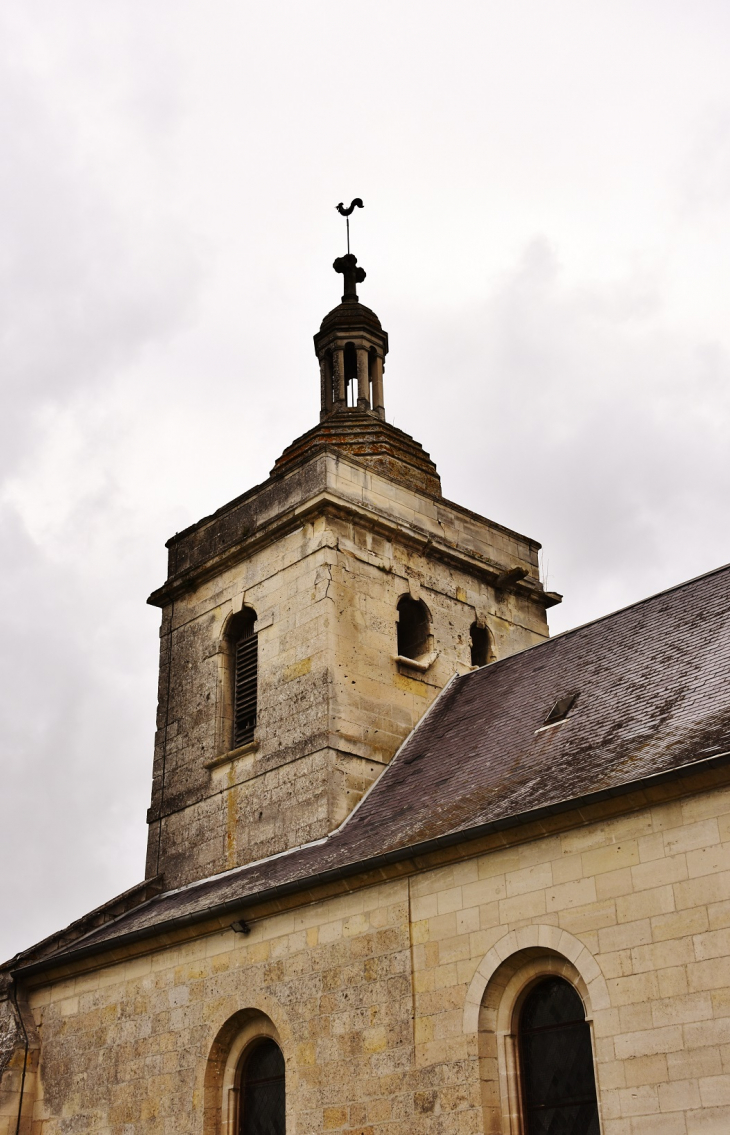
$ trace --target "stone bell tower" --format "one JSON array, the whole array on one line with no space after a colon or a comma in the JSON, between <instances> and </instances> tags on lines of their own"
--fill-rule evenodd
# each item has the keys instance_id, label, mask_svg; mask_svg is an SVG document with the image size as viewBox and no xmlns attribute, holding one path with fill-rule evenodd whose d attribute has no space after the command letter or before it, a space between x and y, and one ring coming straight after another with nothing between
<instances>
[{"instance_id":1,"label":"stone bell tower","mask_svg":"<svg viewBox=\"0 0 730 1135\"><path fill-rule=\"evenodd\" d=\"M384 366L389 340L376 314L360 303L356 287L366 276L350 252L333 263L344 278L343 301L326 315L313 341L320 366L320 423L292 443L277 460L268 479L168 541L169 578L148 600L162 609L159 702L148 847L147 877L163 874L166 887L177 887L324 836L344 820L452 675L527 647L548 635L545 609L560 598L543 590L538 573L538 543L443 499L437 467L417 441L385 421Z\"/></svg>"}]
</instances>

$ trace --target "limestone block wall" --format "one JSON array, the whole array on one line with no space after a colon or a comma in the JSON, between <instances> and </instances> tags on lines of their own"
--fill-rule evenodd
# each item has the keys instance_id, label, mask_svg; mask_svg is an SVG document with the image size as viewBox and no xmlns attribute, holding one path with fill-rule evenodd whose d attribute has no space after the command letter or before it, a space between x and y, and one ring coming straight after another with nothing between
<instances>
[{"instance_id":1,"label":"limestone block wall","mask_svg":"<svg viewBox=\"0 0 730 1135\"><path fill-rule=\"evenodd\" d=\"M508 1013L523 983L554 965L579 987L591 1019L603 1135L697 1135L730 1130L730 860L730 791L726 788L610 819L419 876L412 884L416 1065L465 1067L465 1088L480 1067L484 1125L474 1130L510 1133L510 1070L504 1033L515 1030Z\"/></svg>"},{"instance_id":2,"label":"limestone block wall","mask_svg":"<svg viewBox=\"0 0 730 1135\"><path fill-rule=\"evenodd\" d=\"M274 914L250 912L252 931L248 937L212 928L204 936L30 990L29 1001L42 1043L32 1133L124 1131L124 1135L212 1135L226 1130L225 1066L241 1029L270 1031L281 1043L287 1067L288 1135L326 1131L378 1135L514 1135L516 1100L509 1051L519 993L541 974L562 973L579 988L592 1026L602 1135L705 1135L730 1130L730 788L717 786L681 800L655 788L655 803L624 815L600 815L577 827L555 816L553 833L503 833L474 856L382 882Z\"/></svg>"},{"instance_id":3,"label":"limestone block wall","mask_svg":"<svg viewBox=\"0 0 730 1135\"><path fill-rule=\"evenodd\" d=\"M285 539L267 557L254 557L166 609L163 620L159 703L148 854L148 876L164 871L170 887L281 849L272 838L283 804L281 767L292 764L288 800L297 780L306 783L295 822L289 817L290 832L299 842L321 833L322 798L326 800L328 779L321 769L322 761L310 758L326 749L328 732L330 625L328 606L317 597L317 576L329 554L316 537L302 549L305 534L300 532ZM250 747L216 767L216 760L232 750L225 714L227 681L226 622L245 603L259 614L259 708L255 750ZM250 802L244 818L238 817L243 798Z\"/></svg>"},{"instance_id":4,"label":"limestone block wall","mask_svg":"<svg viewBox=\"0 0 730 1135\"><path fill-rule=\"evenodd\" d=\"M230 931L34 992L32 1002L45 1038L32 1132L60 1135L72 1118L74 1132L166 1132L178 1134L221 1131L221 1101L209 1061L227 1022L244 1009L272 1023L287 1060L287 1129L289 1133L354 1127L364 1132L373 1125L401 1121L405 1132L414 1104L408 1070L412 1065L412 1010L407 885L403 882L330 901L324 913L314 908L276 917L246 938Z\"/></svg>"},{"instance_id":5,"label":"limestone block wall","mask_svg":"<svg viewBox=\"0 0 730 1135\"><path fill-rule=\"evenodd\" d=\"M432 560L428 554L408 546L405 541L385 540L359 522L333 516L327 523L338 552L331 565L329 596L332 601L333 661L330 742L335 747L385 764L434 698L454 674L467 672L471 664L470 627L478 617L489 626L494 658L502 657L544 638L544 612L533 604L523 604L522 610L513 596L496 598L492 589L476 575ZM397 607L400 597L409 594L425 603L430 614L434 660L425 672L397 662Z\"/></svg>"},{"instance_id":6,"label":"limestone block wall","mask_svg":"<svg viewBox=\"0 0 730 1135\"><path fill-rule=\"evenodd\" d=\"M324 836L345 818L452 675L470 667L470 628L475 619L488 628L495 659L540 641L547 633L544 607L525 592L495 591L483 569L463 556L450 560L436 554L430 533L448 537L449 546L536 574L536 546L472 514L408 490L342 460L328 457L316 489L326 489L299 524L292 524L170 599L163 611L158 713L147 867L148 878L162 873L171 888ZM259 655L258 720L254 744L232 750L226 624L244 605L256 611ZM397 662L397 603L405 593L424 600L432 619L433 660L426 672Z\"/></svg>"}]
</instances>

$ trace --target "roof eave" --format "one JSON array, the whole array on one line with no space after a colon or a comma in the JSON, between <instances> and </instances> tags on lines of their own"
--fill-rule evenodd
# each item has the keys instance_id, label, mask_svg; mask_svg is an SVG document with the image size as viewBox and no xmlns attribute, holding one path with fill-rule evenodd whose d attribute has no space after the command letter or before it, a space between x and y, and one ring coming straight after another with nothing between
<instances>
[{"instance_id":1,"label":"roof eave","mask_svg":"<svg viewBox=\"0 0 730 1135\"><path fill-rule=\"evenodd\" d=\"M585 794L471 827L450 832L416 844L409 845L308 876L276 885L248 896L231 899L196 912L173 918L73 950L51 956L11 970L13 977L22 979L150 938L193 925L242 912L251 907L293 894L411 859L416 860L430 853L487 836L496 832L537 822L546 817L591 806L601 802L677 779L684 778L730 764L730 752L724 752L612 787Z\"/></svg>"}]
</instances>

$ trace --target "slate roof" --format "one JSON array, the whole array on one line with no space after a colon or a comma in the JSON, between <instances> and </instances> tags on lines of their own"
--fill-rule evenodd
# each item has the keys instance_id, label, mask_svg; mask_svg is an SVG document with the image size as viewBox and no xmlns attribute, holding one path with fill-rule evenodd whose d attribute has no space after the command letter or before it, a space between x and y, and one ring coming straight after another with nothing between
<instances>
[{"instance_id":1,"label":"slate roof","mask_svg":"<svg viewBox=\"0 0 730 1135\"><path fill-rule=\"evenodd\" d=\"M86 936L54 957L58 961L188 921L280 893L307 889L316 880L348 874L446 842L455 843L494 828L506 828L603 792L615 794L640 781L730 752L730 567L725 567L451 681L352 815L325 840L159 895ZM543 722L557 700L575 692L579 695L565 721L547 729Z\"/></svg>"}]
</instances>

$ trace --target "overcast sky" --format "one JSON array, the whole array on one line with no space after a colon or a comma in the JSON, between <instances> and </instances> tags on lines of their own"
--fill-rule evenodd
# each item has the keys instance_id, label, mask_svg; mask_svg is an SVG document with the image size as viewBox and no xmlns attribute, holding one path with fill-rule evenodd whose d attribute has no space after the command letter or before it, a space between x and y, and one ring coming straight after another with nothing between
<instances>
[{"instance_id":1,"label":"overcast sky","mask_svg":"<svg viewBox=\"0 0 730 1135\"><path fill-rule=\"evenodd\" d=\"M438 463L446 496L541 541L548 587L565 593L564 605L550 612L553 632L579 624L730 560L730 321L730 6L726 0L451 0L269 1L6 0L0 11L0 342L3 388L0 440L0 743L2 754L0 955L9 956L143 878L155 706L159 614L144 599L165 578L165 538L263 479L286 444L317 421L319 381L311 336L341 293L331 260L344 251L344 227L333 206L359 194L367 205L353 220L353 247L368 275L360 297L381 316L391 341L385 385L387 418L417 437Z\"/></svg>"}]
</instances>

